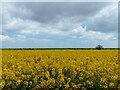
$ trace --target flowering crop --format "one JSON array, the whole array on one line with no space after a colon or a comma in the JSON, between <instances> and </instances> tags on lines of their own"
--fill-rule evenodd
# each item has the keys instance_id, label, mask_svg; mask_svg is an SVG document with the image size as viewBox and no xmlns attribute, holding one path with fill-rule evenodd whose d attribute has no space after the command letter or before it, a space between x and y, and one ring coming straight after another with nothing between
<instances>
[{"instance_id":1,"label":"flowering crop","mask_svg":"<svg viewBox=\"0 0 120 90\"><path fill-rule=\"evenodd\" d=\"M104 88L118 88L120 87L118 75L118 66L119 62L118 57L118 50L3 50L2 53L2 80L0 84L3 90L12 90L16 89L27 90L50 89L48 88L64 90L65 89L71 90L79 88L84 90L90 88L97 88L95 89Z\"/></svg>"}]
</instances>

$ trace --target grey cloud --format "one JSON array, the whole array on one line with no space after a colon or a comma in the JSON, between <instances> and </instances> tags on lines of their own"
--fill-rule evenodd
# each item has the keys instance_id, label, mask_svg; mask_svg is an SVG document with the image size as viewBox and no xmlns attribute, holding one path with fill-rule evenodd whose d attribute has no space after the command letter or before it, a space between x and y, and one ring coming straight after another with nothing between
<instances>
[{"instance_id":1,"label":"grey cloud","mask_svg":"<svg viewBox=\"0 0 120 90\"><path fill-rule=\"evenodd\" d=\"M86 2L88 3L84 2L38 2L40 3L32 2L27 3L23 2L25 3L14 3L15 6L23 8L23 9L26 8L34 13L34 16L29 18L31 18L31 19L41 22L45 23L50 22L54 20L58 17L69 17L78 16L82 16L86 17L91 16L98 12L99 10L108 5L112 3L107 3L103 2L105 3L91 2ZM17 13L16 15L18 15Z\"/></svg>"},{"instance_id":2,"label":"grey cloud","mask_svg":"<svg viewBox=\"0 0 120 90\"><path fill-rule=\"evenodd\" d=\"M118 39L120 40L120 2L119 0L118 7ZM120 41L119 42L119 48L120 46Z\"/></svg>"},{"instance_id":3,"label":"grey cloud","mask_svg":"<svg viewBox=\"0 0 120 90\"><path fill-rule=\"evenodd\" d=\"M109 32L116 32L117 34L118 30L118 25L117 18L113 17L114 18L110 17L113 19L109 20L111 18L107 18L109 19L103 17L103 18L98 19L97 21L93 23L91 22L89 22L88 27L89 29L93 30L94 28L94 31Z\"/></svg>"},{"instance_id":4,"label":"grey cloud","mask_svg":"<svg viewBox=\"0 0 120 90\"><path fill-rule=\"evenodd\" d=\"M52 35L62 35L67 33L65 32L70 32L74 29L80 26L85 23L87 24L89 30L101 32L109 32L113 30L113 29L116 30L116 23L113 22L117 19L115 15L112 10L111 12L114 14L112 14L109 16L104 17L102 16L98 18L95 18L94 22L92 22L88 19L96 17L94 16L97 15L101 15L100 11L105 8L112 5L112 3L91 3L93 2L88 3L84 2L76 3L34 3L36 2L29 3L31 2L27 3L23 2L25 3L8 3L4 4L4 9L7 9L5 13L4 14L4 29L3 33L5 34L8 33L21 34L19 33L26 34L40 34L42 30L42 33L52 33ZM115 18L113 18L114 16L115 16ZM104 35L106 35L105 33ZM106 11L107 13L107 10Z\"/></svg>"},{"instance_id":5,"label":"grey cloud","mask_svg":"<svg viewBox=\"0 0 120 90\"><path fill-rule=\"evenodd\" d=\"M117 34L118 30L118 13L117 4L113 4L113 5L107 7L102 10L101 9L101 13L100 11L96 16L93 16L94 20L92 21L90 20L86 21L87 25L88 25L88 29L94 30L97 31L106 32L104 33L109 32L116 32Z\"/></svg>"}]
</instances>

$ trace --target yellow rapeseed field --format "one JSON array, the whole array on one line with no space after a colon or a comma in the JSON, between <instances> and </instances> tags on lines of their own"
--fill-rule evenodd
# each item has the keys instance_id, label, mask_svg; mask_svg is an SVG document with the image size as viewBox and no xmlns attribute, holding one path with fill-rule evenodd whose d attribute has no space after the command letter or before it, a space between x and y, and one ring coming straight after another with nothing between
<instances>
[{"instance_id":1,"label":"yellow rapeseed field","mask_svg":"<svg viewBox=\"0 0 120 90\"><path fill-rule=\"evenodd\" d=\"M90 88L97 89L97 90L101 88L108 88L106 89L112 88L116 89L116 88L120 87L120 80L118 77L118 68L119 64L118 55L118 50L2 50L2 79L0 84L0 88L1 86L3 90L47 90L51 88L51 89L56 90L73 90L77 89L82 90L86 90Z\"/></svg>"}]
</instances>

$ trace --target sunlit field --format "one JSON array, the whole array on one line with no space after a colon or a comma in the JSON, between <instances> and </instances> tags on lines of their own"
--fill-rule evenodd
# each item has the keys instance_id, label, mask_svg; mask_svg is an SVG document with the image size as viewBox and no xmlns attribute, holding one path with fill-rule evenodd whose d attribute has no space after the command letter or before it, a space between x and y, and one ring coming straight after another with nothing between
<instances>
[{"instance_id":1,"label":"sunlit field","mask_svg":"<svg viewBox=\"0 0 120 90\"><path fill-rule=\"evenodd\" d=\"M40 90L47 89L65 90L63 89L72 90L78 89L81 90L86 90L90 88L97 89L105 88L109 89L113 88L113 90L117 89L116 88L120 87L118 75L118 62L119 64L118 55L118 50L3 50L2 53L2 80L1 84L0 84L3 90Z\"/></svg>"}]
</instances>

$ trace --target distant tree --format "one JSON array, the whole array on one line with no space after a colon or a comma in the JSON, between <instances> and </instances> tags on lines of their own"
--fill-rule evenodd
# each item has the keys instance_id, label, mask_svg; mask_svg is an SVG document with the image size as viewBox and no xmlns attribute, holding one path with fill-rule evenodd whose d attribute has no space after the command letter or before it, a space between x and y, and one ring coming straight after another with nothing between
<instances>
[{"instance_id":1,"label":"distant tree","mask_svg":"<svg viewBox=\"0 0 120 90\"><path fill-rule=\"evenodd\" d=\"M103 46L101 45L97 45L96 48L97 49L99 50L103 49Z\"/></svg>"}]
</instances>

